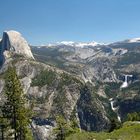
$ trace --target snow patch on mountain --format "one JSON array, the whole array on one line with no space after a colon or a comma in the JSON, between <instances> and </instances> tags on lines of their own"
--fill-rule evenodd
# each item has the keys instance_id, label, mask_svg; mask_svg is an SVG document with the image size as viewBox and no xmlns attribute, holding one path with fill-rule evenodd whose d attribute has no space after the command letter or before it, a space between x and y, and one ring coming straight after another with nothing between
<instances>
[{"instance_id":1,"label":"snow patch on mountain","mask_svg":"<svg viewBox=\"0 0 140 140\"><path fill-rule=\"evenodd\" d=\"M140 38L134 38L127 41L131 43L137 42L140 42Z\"/></svg>"},{"instance_id":2,"label":"snow patch on mountain","mask_svg":"<svg viewBox=\"0 0 140 140\"><path fill-rule=\"evenodd\" d=\"M80 42L66 41L61 41L63 42L59 42L52 44L45 45L48 47L59 46L64 45L68 46L75 47L83 48L88 46L93 47L102 45L106 45L103 43L99 43L94 41L92 42L86 42L88 43L84 42Z\"/></svg>"},{"instance_id":3,"label":"snow patch on mountain","mask_svg":"<svg viewBox=\"0 0 140 140\"><path fill-rule=\"evenodd\" d=\"M59 44L67 45L74 46L75 42L71 41L63 41L61 42L56 42Z\"/></svg>"},{"instance_id":4,"label":"snow patch on mountain","mask_svg":"<svg viewBox=\"0 0 140 140\"><path fill-rule=\"evenodd\" d=\"M80 47L83 48L87 46L91 46L94 47L102 44L95 42L91 42L89 43L79 43L75 44L76 47Z\"/></svg>"}]
</instances>

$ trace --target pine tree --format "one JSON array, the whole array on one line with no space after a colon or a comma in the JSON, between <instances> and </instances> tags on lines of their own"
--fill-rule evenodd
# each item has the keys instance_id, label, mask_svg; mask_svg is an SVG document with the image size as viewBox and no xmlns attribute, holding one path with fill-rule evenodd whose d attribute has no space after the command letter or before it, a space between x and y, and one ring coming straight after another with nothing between
<instances>
[{"instance_id":1,"label":"pine tree","mask_svg":"<svg viewBox=\"0 0 140 140\"><path fill-rule=\"evenodd\" d=\"M79 130L76 125L74 121L70 122L67 122L64 117L60 115L61 116L56 116L56 120L57 126L54 131L55 135L56 135L56 139L59 140L65 140L67 136L68 137L70 134L74 133L79 132Z\"/></svg>"},{"instance_id":2,"label":"pine tree","mask_svg":"<svg viewBox=\"0 0 140 140\"><path fill-rule=\"evenodd\" d=\"M7 71L7 72L5 80L5 87L4 91L5 93L6 101L3 106L2 109L2 113L4 118L5 118L9 121L9 125L14 132L14 139L17 140L27 140L31 139L29 136L29 126L30 122L31 112L26 106L26 101L27 101L25 97L24 93L19 80L18 76L17 76L15 68L11 67L9 67Z\"/></svg>"},{"instance_id":3,"label":"pine tree","mask_svg":"<svg viewBox=\"0 0 140 140\"><path fill-rule=\"evenodd\" d=\"M5 118L4 120L4 118L0 113L0 125L1 133L0 138L3 140L4 140L4 136L6 129L6 125L7 123Z\"/></svg>"},{"instance_id":4,"label":"pine tree","mask_svg":"<svg viewBox=\"0 0 140 140\"><path fill-rule=\"evenodd\" d=\"M140 113L138 112L134 112L132 113L128 113L127 116L126 120L129 121L140 121Z\"/></svg>"},{"instance_id":5,"label":"pine tree","mask_svg":"<svg viewBox=\"0 0 140 140\"><path fill-rule=\"evenodd\" d=\"M111 121L109 131L110 132L115 131L113 130L118 129L122 127L121 121L120 123L117 119L112 118L110 121Z\"/></svg>"}]
</instances>

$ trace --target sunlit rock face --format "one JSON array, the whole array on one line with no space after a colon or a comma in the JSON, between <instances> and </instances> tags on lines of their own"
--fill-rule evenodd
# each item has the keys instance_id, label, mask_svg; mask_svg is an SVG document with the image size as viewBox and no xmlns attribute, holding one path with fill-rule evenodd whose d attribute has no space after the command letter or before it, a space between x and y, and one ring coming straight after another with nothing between
<instances>
[{"instance_id":1,"label":"sunlit rock face","mask_svg":"<svg viewBox=\"0 0 140 140\"><path fill-rule=\"evenodd\" d=\"M32 54L31 50L27 42L22 36L20 33L12 30L10 31L6 31L3 33L3 37L0 44L0 54L1 64L4 63L5 59L11 56L11 54L14 54L21 55L26 58L34 59L34 58Z\"/></svg>"},{"instance_id":2,"label":"sunlit rock face","mask_svg":"<svg viewBox=\"0 0 140 140\"><path fill-rule=\"evenodd\" d=\"M128 50L128 47L121 47L122 43L116 46L114 45L94 46L94 43L88 46L85 44L75 44L70 41L68 46L66 41L61 45L45 47L32 47L33 53L36 60L47 63L46 64L35 61L26 40L21 35L21 34L15 31L3 32L3 38L0 42L0 59L3 64L0 70L0 103L3 103L4 99L3 92L5 82L3 76L3 75L7 68L12 64L16 69L17 74L19 77L24 92L31 103L34 102L32 111L36 114L32 121L31 127L34 134L34 138L38 140L44 140L49 139L50 136L54 137L54 134L51 133L55 126L55 116L63 114L63 117L69 122L72 120L76 120L77 126L81 129L89 131L99 131L108 130L110 127L110 119L113 117L119 121L123 121L127 115L127 113L136 112L140 112L140 62L139 56L140 52L140 47L134 48ZM46 77L47 74L52 75L52 79L50 76ZM34 80L39 81L34 84ZM126 89L120 89L121 86ZM43 80L45 83L39 82ZM136 58L132 56L137 56ZM136 46L140 46L140 44Z\"/></svg>"}]
</instances>

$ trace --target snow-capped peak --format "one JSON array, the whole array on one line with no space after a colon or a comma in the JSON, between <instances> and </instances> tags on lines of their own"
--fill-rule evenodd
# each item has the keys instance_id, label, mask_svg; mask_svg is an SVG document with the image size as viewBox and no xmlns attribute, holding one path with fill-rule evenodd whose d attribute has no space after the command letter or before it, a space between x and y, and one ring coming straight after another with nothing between
<instances>
[{"instance_id":1,"label":"snow-capped peak","mask_svg":"<svg viewBox=\"0 0 140 140\"><path fill-rule=\"evenodd\" d=\"M131 43L136 42L140 42L140 38L134 38L127 41Z\"/></svg>"},{"instance_id":2,"label":"snow-capped peak","mask_svg":"<svg viewBox=\"0 0 140 140\"><path fill-rule=\"evenodd\" d=\"M75 47L79 48L77 47L81 48L88 47L88 46L93 47L101 45L107 45L103 43L94 42L96 41L88 42L80 42L66 41L60 41L62 42L57 42L53 44L49 44L45 46L49 47L58 46L64 45L74 47Z\"/></svg>"},{"instance_id":3,"label":"snow-capped peak","mask_svg":"<svg viewBox=\"0 0 140 140\"><path fill-rule=\"evenodd\" d=\"M88 46L92 46L93 47L98 45L102 45L96 42L90 42L88 43L78 43L74 46L78 47L82 47L81 48Z\"/></svg>"},{"instance_id":4,"label":"snow-capped peak","mask_svg":"<svg viewBox=\"0 0 140 140\"><path fill-rule=\"evenodd\" d=\"M57 42L56 45L66 45L70 46L75 47L83 48L87 46L92 46L93 47L99 45L103 45L103 44L92 41L94 42L92 42L86 43L88 42L79 42L67 41L63 41L61 42Z\"/></svg>"},{"instance_id":5,"label":"snow-capped peak","mask_svg":"<svg viewBox=\"0 0 140 140\"><path fill-rule=\"evenodd\" d=\"M75 43L76 42L70 41L63 41L59 43L58 41L58 44L61 44L73 46Z\"/></svg>"}]
</instances>

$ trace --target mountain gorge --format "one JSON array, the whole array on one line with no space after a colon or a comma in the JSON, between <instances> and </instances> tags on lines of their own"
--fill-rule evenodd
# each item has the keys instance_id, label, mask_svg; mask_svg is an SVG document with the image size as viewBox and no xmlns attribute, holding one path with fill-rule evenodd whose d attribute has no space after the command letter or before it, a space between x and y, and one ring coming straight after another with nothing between
<instances>
[{"instance_id":1,"label":"mountain gorge","mask_svg":"<svg viewBox=\"0 0 140 140\"><path fill-rule=\"evenodd\" d=\"M140 42L138 38L136 39L132 39L113 43L109 44L89 43L79 43L67 42L69 43L64 42L57 44L39 47L31 47L35 57L37 60L64 70L70 73L76 77L80 77L84 82L89 85L91 84L93 88L94 93L101 102L108 115L116 114L118 118L124 120L127 114L135 111L135 102L139 106L137 102L139 102L139 88L140 80L139 82L140 74L140 69L139 65L140 55ZM120 105L125 102L128 103L124 105ZM131 105L129 107L129 101ZM134 100L138 100L136 102ZM127 76L127 81L126 79Z\"/></svg>"},{"instance_id":2,"label":"mountain gorge","mask_svg":"<svg viewBox=\"0 0 140 140\"><path fill-rule=\"evenodd\" d=\"M0 73L0 103L1 105L4 99L3 93L4 83L4 75L9 65L14 65L21 82L25 94L29 101L34 104L33 110L35 114L32 120L32 128L35 139L40 140L46 140L52 132L54 127L56 127L56 116L62 115L68 124L71 121L76 120L77 126L81 129L88 131L96 131L109 130L112 118L117 119L120 121L124 121L128 113L136 112L140 112L140 43L139 39L126 40L124 41L108 44L102 44L94 42L90 43L83 43L65 42L43 46L29 46L28 44L21 34L15 31L8 31L3 33L3 37L0 43L0 62L1 66Z\"/></svg>"}]
</instances>

